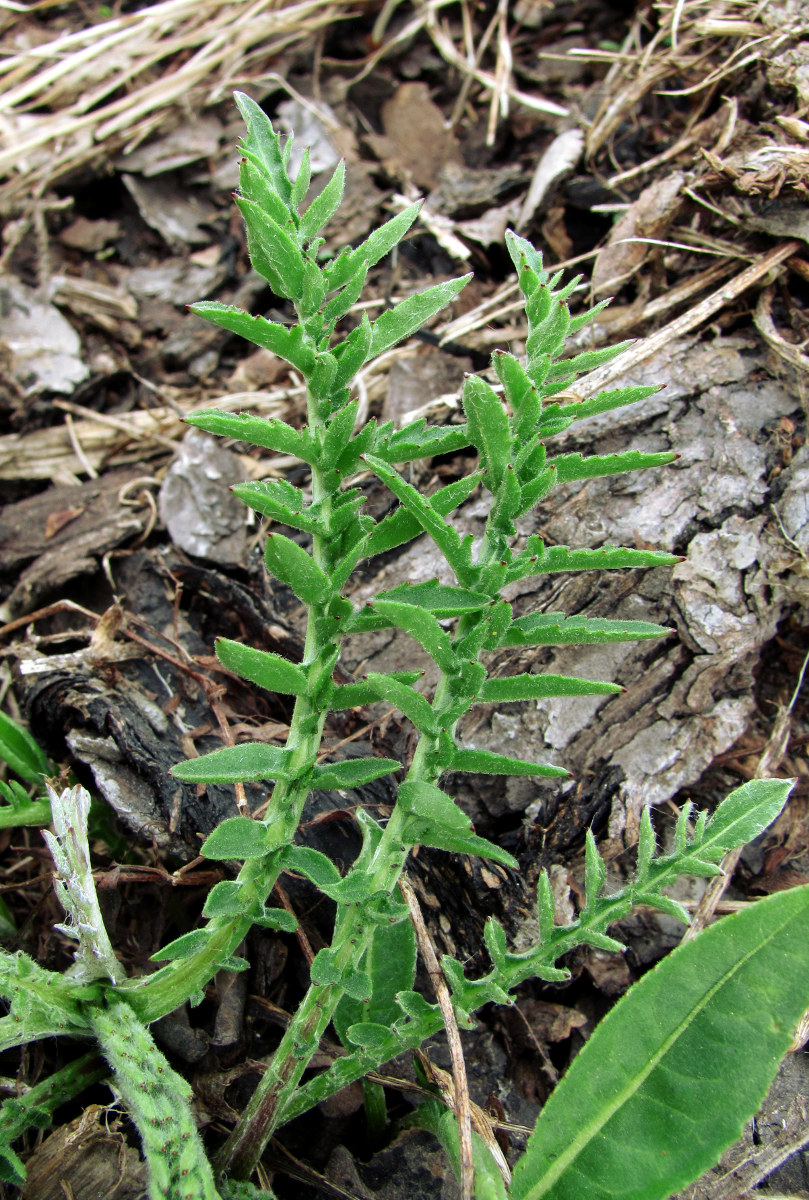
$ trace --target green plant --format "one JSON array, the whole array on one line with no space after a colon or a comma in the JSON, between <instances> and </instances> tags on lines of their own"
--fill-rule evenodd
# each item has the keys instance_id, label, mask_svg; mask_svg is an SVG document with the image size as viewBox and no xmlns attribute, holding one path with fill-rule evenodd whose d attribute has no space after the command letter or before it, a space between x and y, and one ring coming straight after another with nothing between
<instances>
[{"instance_id":1,"label":"green plant","mask_svg":"<svg viewBox=\"0 0 809 1200\"><path fill-rule=\"evenodd\" d=\"M52 773L52 768L43 750L26 729L5 714L0 711L0 761L5 761L10 770L30 785L42 787L44 777ZM49 801L45 798L33 800L23 785L14 779L8 782L0 781L0 829L25 825L34 826L48 825L51 818Z\"/></svg>"},{"instance_id":2,"label":"green plant","mask_svg":"<svg viewBox=\"0 0 809 1200\"><path fill-rule=\"evenodd\" d=\"M248 1180L272 1131L442 1028L441 1010L414 989L414 936L397 886L413 846L487 857L516 870L515 858L480 836L440 781L446 771L564 778L564 769L463 747L455 739L456 722L476 703L618 693L613 683L547 674L488 678L485 655L499 647L594 644L661 637L671 631L648 623L541 612L515 617L502 591L515 581L552 572L669 565L676 556L624 548L572 549L517 538L515 522L562 482L667 465L675 454L548 455L545 442L577 421L643 399L655 388L624 388L571 405L553 399L578 376L617 355L622 345L563 357L568 339L604 306L571 317L567 302L576 285L548 275L531 244L511 233L507 239L529 320L525 362L499 351L492 361L503 395L481 377L469 376L462 392L466 424L431 428L422 419L399 431L372 419L360 430L350 384L362 366L419 328L457 296L467 280L451 280L409 297L371 323L366 312L350 332L336 332L361 294L368 271L407 234L419 211L415 204L374 232L361 246L322 263L320 231L340 207L343 167L302 212L310 178L307 155L294 181L288 175L289 153L257 104L236 96L247 125L237 202L244 216L252 262L279 297L294 306L297 323L286 326L216 303L197 304L192 311L288 360L307 383L307 423L300 431L283 422L208 410L188 419L200 429L299 457L311 470L311 494L280 480L236 485L234 492L251 508L296 534L268 533L266 568L295 594L309 613L301 663L220 637L215 649L222 666L265 689L296 697L286 746L246 742L175 766L174 778L194 785L274 781L266 818L228 818L206 839L201 852L211 860L243 862L236 878L215 884L203 907L205 922L153 956L165 965L146 978L124 980L100 921L86 852L86 794L77 789L52 797L56 834L51 842L61 895L78 948L74 970L61 977L20 956L0 956L0 990L11 1010L0 1022L0 1048L61 1033L97 1040L141 1134L154 1196L213 1197L250 1194ZM809 996L809 888L763 900L676 953L623 1000L553 1097L514 1175L513 1198L603 1195L599 1163L617 1161L618 1194L659 1198L709 1165L754 1110ZM284 870L300 872L337 905L332 939L311 964L311 983L248 1106L209 1169L191 1118L186 1089L151 1042L147 1024L199 995L217 970L248 967L235 953L253 925L290 932L295 919L266 902ZM586 901L575 923L557 926L548 877L539 878L537 946L510 953L502 926L490 919L484 932L492 970L474 980L449 956L442 965L459 1026L487 1003L511 1003L511 991L527 979L564 980L560 959L579 944L621 951L606 929L641 904L688 921L686 913L663 889L680 875L714 875L724 853L760 834L785 804L789 782L757 780L728 796L711 818L683 809L671 854L658 855L648 811L643 817L635 879L617 893L605 891L606 870L590 834L586 837ZM402 770L396 804L385 826L358 809L363 849L344 876L325 855L295 842L305 802L312 789L354 787ZM317 762L328 711L379 701L396 706L418 731L417 747L408 765L380 757ZM436 664L439 682L429 698L415 687L419 675L372 673L355 683L337 684L332 677L345 637L378 629L398 629L419 643ZM348 584L359 563L427 533L457 582L407 585L381 592L362 609L351 603ZM425 497L397 467L472 446L481 468ZM732 1047L752 1027L762 1040L759 1061L733 1095L722 1094L723 1121L714 1121L710 1093ZM485 533L477 545L445 519L480 486L491 495ZM391 491L399 505L379 522L364 513L359 477L369 470ZM319 1076L301 1079L330 1023L347 1051ZM477 1195L502 1197L506 1185L480 1150ZM671 1145L660 1108L688 1118L700 1134ZM620 1121L641 1114L646 1143L628 1144ZM425 1114L453 1153L447 1117ZM624 1054L625 1026L638 1036L638 1050ZM369 1085L367 1103L380 1121L379 1094ZM0 1130L22 1131L19 1111ZM19 1164L7 1155L7 1177L19 1178ZM773 990L776 963L787 985ZM659 1021L661 991L671 1017Z\"/></svg>"}]
</instances>

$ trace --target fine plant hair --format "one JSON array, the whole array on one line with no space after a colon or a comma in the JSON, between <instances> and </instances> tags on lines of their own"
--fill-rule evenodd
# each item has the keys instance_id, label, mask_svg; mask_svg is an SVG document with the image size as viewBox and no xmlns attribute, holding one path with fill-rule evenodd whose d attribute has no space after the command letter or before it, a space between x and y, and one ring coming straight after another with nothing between
<instances>
[{"instance_id":1,"label":"fine plant hair","mask_svg":"<svg viewBox=\"0 0 809 1200\"><path fill-rule=\"evenodd\" d=\"M462 387L464 424L432 427L420 418L400 430L372 418L361 428L351 383L365 365L421 328L460 294L468 275L412 294L373 320L353 316L369 272L407 234L419 215L416 203L375 230L360 246L326 258L321 232L339 210L345 178L342 163L308 207L309 159L290 175L291 137L284 144L257 103L236 94L245 123L238 197L253 267L297 316L288 326L214 301L194 304L191 311L285 359L306 382L305 426L210 409L187 418L196 428L296 458L309 466L310 490L279 480L235 484L233 493L268 521L265 566L305 606L307 635L300 663L220 635L214 646L222 667L261 688L295 698L286 744L239 743L178 764L171 774L189 786L272 782L266 815L228 817L203 842L202 856L242 867L207 894L199 925L152 956L162 967L144 978L125 979L103 928L86 850L87 794L80 787L51 798L56 832L48 837L77 963L62 976L21 955L0 954L0 990L10 1009L0 1021L0 1047L66 1034L96 1043L112 1071L113 1086L139 1129L153 1197L204 1198L257 1195L248 1182L273 1131L442 1030L442 1009L415 989L416 943L400 880L414 846L485 858L517 871L519 863L501 847L479 836L441 780L447 772L565 779L564 768L465 747L456 738L457 723L476 704L612 695L623 689L611 682L545 673L489 677L486 658L500 648L590 645L661 638L673 631L647 622L538 611L516 617L505 595L511 583L552 573L670 566L675 555L623 547L569 548L518 535L516 523L563 483L668 466L675 453L551 454L546 443L578 421L644 400L656 387L624 387L570 404L563 395L579 376L617 356L626 344L570 353L570 341L605 305L571 316L568 302L578 283L548 272L530 242L510 231L505 238L524 301L528 330L524 357L495 350L491 380L470 374ZM624 1172L628 1195L660 1199L710 1166L756 1108L809 995L809 894L797 889L758 903L678 950L633 988L599 1028L555 1092L513 1173L497 1170L482 1143L474 1142L477 1194L482 1200L619 1194ZM253 926L293 933L295 917L267 903L284 870L304 876L336 906L331 943L312 960L309 987L236 1126L209 1163L193 1121L188 1088L157 1049L147 1026L187 1002L195 1003L217 971L249 968L237 952ZM790 782L757 780L738 789L709 816L683 806L669 853L659 852L648 810L642 814L635 875L621 890L610 890L592 832L585 835L585 900L575 921L558 925L547 873L538 878L536 945L515 954L499 921L489 918L484 936L491 967L481 978L468 978L462 963L446 955L441 964L458 1026L469 1029L483 1004L512 1004L514 989L529 979L560 983L570 977L560 960L579 945L621 952L608 927L642 905L688 923L687 911L663 890L680 876L715 876L724 853L757 837L784 807ZM358 788L385 775L398 779L395 804L385 824L358 807L361 850L347 872L297 839L304 807L312 790ZM381 701L397 709L417 731L410 761L373 757L319 761L328 713ZM345 639L376 630L395 630L417 642L434 663L438 680L430 695L419 688L419 672L369 673L351 684L333 678ZM359 565L426 534L455 579L382 588L367 605L351 602L351 580ZM10 1144L30 1125L47 1123L58 1103L79 1090L78 1074L63 1068L27 1107L19 1098L0 1107L0 1177L20 1182L25 1168ZM408 481L406 464L461 450L477 454L477 469L427 496ZM754 1027L763 1047L718 1120L710 1112L710 1087L737 1063L728 1055ZM482 538L460 534L448 518L479 488L489 501ZM420 1117L460 1163L455 1115L428 1101ZM365 513L361 481L371 473L398 503L379 521ZM302 1079L330 1025L346 1051L320 1074ZM679 1135L684 1118L699 1123L699 1135ZM370 1086L365 1097L378 1119L380 1096ZM717 1024L732 1031L725 1042L712 1036ZM627 1138L620 1120L629 1120L638 1137ZM662 993L670 1027L658 1018ZM617 1191L601 1179L617 1170Z\"/></svg>"}]
</instances>

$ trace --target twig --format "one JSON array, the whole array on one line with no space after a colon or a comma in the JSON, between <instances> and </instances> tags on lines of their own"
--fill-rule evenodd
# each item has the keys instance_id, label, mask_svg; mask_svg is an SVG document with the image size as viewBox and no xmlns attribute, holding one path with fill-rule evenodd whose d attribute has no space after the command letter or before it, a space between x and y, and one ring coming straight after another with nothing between
<instances>
[{"instance_id":1,"label":"twig","mask_svg":"<svg viewBox=\"0 0 809 1200\"><path fill-rule=\"evenodd\" d=\"M462 1200L472 1200L474 1193L474 1178L471 1107L463 1052L451 997L426 927L417 897L405 874L400 877L399 885L409 909L419 949L437 998L446 1030L451 1057L454 1086L454 1105L459 1127L460 1151L460 1183Z\"/></svg>"}]
</instances>

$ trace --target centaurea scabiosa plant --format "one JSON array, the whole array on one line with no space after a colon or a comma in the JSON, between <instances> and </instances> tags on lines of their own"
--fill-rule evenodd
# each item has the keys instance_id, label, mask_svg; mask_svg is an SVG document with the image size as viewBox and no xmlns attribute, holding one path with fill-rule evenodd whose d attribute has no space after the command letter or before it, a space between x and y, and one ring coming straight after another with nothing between
<instances>
[{"instance_id":1,"label":"centaurea scabiosa plant","mask_svg":"<svg viewBox=\"0 0 809 1200\"><path fill-rule=\"evenodd\" d=\"M620 547L570 548L518 536L516 523L563 483L668 465L675 453L552 454L547 443L575 422L645 399L655 387L624 387L571 403L563 395L579 376L620 354L622 345L568 354L569 340L605 306L572 316L568 303L577 284L548 273L532 244L511 232L506 240L524 301L528 330L524 357L495 351L491 380L469 375L462 390L464 424L431 427L422 418L399 430L372 418L360 427L351 383L364 366L423 326L458 296L469 277L444 282L405 298L374 321L353 315L370 270L405 237L419 215L417 203L392 218L357 247L324 260L322 230L340 209L343 164L310 204L308 155L292 179L289 151L258 104L236 95L246 125L238 197L253 267L297 315L289 326L215 302L193 304L192 312L284 358L306 382L305 426L212 410L187 418L196 428L300 459L312 475L310 492L282 480L236 484L234 494L268 521L265 566L306 608L306 637L300 663L220 636L215 651L223 667L259 687L295 698L286 745L247 741L177 764L172 775L187 784L273 783L265 816L227 818L202 844L206 859L243 863L235 878L216 883L205 901L200 925L153 956L165 965L146 978L123 980L113 968L65 991L62 1027L45 1004L34 1036L63 1031L98 1040L136 1122L152 1169L152 1195L190 1196L242 1194L274 1130L441 1029L441 1010L414 989L415 947L408 908L397 886L414 846L486 858L516 870L519 864L507 851L480 836L441 780L447 771L564 779L564 768L461 746L456 737L457 722L476 704L617 693L615 683L546 673L488 677L487 655L504 647L587 645L660 638L671 631L651 623L541 612L515 616L506 597L510 584L549 573L667 566L678 560L672 554ZM480 1196L599 1196L605 1138L615 1161L628 1147L621 1120L649 1135L643 1188L626 1194L662 1197L711 1163L752 1108L809 996L800 954L789 958L790 982L781 998L767 991L767 1019L775 1022L759 1071L726 1109L730 1121L705 1120L705 1096L674 1084L703 1048L707 1080L727 1061L709 1034L718 1022L754 1018L755 1005L739 1001L739 988L765 993L773 962L795 938L806 944L809 898L800 890L755 906L761 917L726 922L673 957L661 976L668 1005L666 1021L657 1020L657 994L645 979L626 1000L621 1031L601 1035L602 1059L588 1049L592 1090L573 1068L538 1125L512 1182L481 1168ZM337 906L331 943L313 958L309 985L243 1114L213 1161L188 1174L201 1153L179 1078L148 1049L148 1024L198 995L218 970L248 968L236 952L253 926L292 932L294 917L266 903L280 874L288 870L304 875ZM584 907L572 925L557 925L548 878L539 877L537 945L512 954L497 920L485 926L490 973L470 981L460 963L446 956L442 964L457 1023L467 1027L485 1003L510 1003L513 989L528 979L564 981L560 957L580 944L621 951L606 928L641 904L688 922L687 912L662 890L680 875L716 875L723 853L760 834L784 804L790 784L760 780L733 793L710 818L682 810L671 854L659 855L647 810L642 820L636 877L620 891L607 891L605 865L588 833ZM314 789L355 788L387 775L398 777L397 800L386 824L357 809L363 847L347 872L296 839L305 804ZM319 762L328 713L380 701L399 710L418 734L409 762L376 757ZM437 683L428 696L414 673L370 673L355 683L335 682L343 642L357 633L394 629L418 643L436 665ZM383 588L362 607L352 602L351 578L360 564L425 535L455 580ZM470 448L479 460L473 472L425 496L406 477L406 464ZM485 529L477 543L447 519L479 488L489 498ZM672 1123L685 1111L701 1132L662 1152L668 1129L658 1109L663 1085L670 1087ZM399 503L380 521L365 513L361 478L371 472ZM304 1082L302 1078L330 1024L347 1050L329 1069ZM641 1048L624 1071L616 1046L629 1027L641 1033ZM0 987L13 1004L6 1032L13 1041L16 966L5 962ZM61 976L45 986L28 959L23 968L49 999L60 996ZM440 1115L431 1122L452 1153L452 1135ZM700 982L692 986L690 959L701 945Z\"/></svg>"}]
</instances>

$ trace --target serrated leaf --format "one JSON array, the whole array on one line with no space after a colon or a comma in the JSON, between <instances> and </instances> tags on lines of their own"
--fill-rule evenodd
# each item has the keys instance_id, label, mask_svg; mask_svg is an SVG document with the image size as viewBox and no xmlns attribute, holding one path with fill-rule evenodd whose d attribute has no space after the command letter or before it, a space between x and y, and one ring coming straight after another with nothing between
<instances>
[{"instance_id":1,"label":"serrated leaf","mask_svg":"<svg viewBox=\"0 0 809 1200\"><path fill-rule=\"evenodd\" d=\"M384 440L378 439L374 451L378 457L391 464L402 463L449 453L468 447L471 443L468 425L433 426L427 425L425 419L421 418Z\"/></svg>"},{"instance_id":2,"label":"serrated leaf","mask_svg":"<svg viewBox=\"0 0 809 1200\"><path fill-rule=\"evenodd\" d=\"M567 571L639 568L675 565L679 560L678 556L662 552L639 550L607 545L598 549L573 549L563 546L547 547L544 554L533 563L528 562L529 556L516 558L508 573L506 582L512 582L527 576Z\"/></svg>"},{"instance_id":3,"label":"serrated leaf","mask_svg":"<svg viewBox=\"0 0 809 1200\"><path fill-rule=\"evenodd\" d=\"M648 622L616 620L578 616L567 617L562 613L537 613L515 619L501 642L505 646L530 645L565 645L602 644L651 639L670 635L674 630Z\"/></svg>"},{"instance_id":4,"label":"serrated leaf","mask_svg":"<svg viewBox=\"0 0 809 1200\"><path fill-rule=\"evenodd\" d=\"M248 253L254 270L268 282L277 296L294 301L300 297L304 283L305 271L304 260L299 247L287 231L283 228L255 203L237 195L236 203L244 218L247 231Z\"/></svg>"},{"instance_id":5,"label":"serrated leaf","mask_svg":"<svg viewBox=\"0 0 809 1200\"><path fill-rule=\"evenodd\" d=\"M417 217L421 207L421 202L416 202L372 232L366 240L353 250L344 252L326 267L329 288L333 290L344 285L355 273L363 262L367 262L369 267L373 266L391 250L405 235Z\"/></svg>"},{"instance_id":6,"label":"serrated leaf","mask_svg":"<svg viewBox=\"0 0 809 1200\"><path fill-rule=\"evenodd\" d=\"M309 605L321 605L327 601L333 590L329 580L309 553L290 539L280 534L272 533L268 536L265 551L265 563L269 571L278 579L289 587L301 601Z\"/></svg>"},{"instance_id":7,"label":"serrated leaf","mask_svg":"<svg viewBox=\"0 0 809 1200\"><path fill-rule=\"evenodd\" d=\"M284 503L282 490L278 485L283 481L254 481L235 485L230 489L236 497L249 507L273 521L311 534L323 533L323 524L317 517L312 515L311 510L302 511L296 507L292 507Z\"/></svg>"},{"instance_id":8,"label":"serrated leaf","mask_svg":"<svg viewBox=\"0 0 809 1200\"><path fill-rule=\"evenodd\" d=\"M510 460L511 446L511 433L508 417L501 400L489 385L477 375L466 375L462 393L462 402L469 426L470 439L478 450L482 465L487 472L485 484L492 491L501 484Z\"/></svg>"},{"instance_id":9,"label":"serrated leaf","mask_svg":"<svg viewBox=\"0 0 809 1200\"><path fill-rule=\"evenodd\" d=\"M366 557L371 557L396 547L421 535L424 531L422 526L410 512L403 508L399 508L379 522L370 537L365 551ZM471 475L439 490L430 497L430 503L436 513L442 516L446 516L465 500L474 491L482 476L482 472L476 472Z\"/></svg>"},{"instance_id":10,"label":"serrated leaf","mask_svg":"<svg viewBox=\"0 0 809 1200\"><path fill-rule=\"evenodd\" d=\"M372 339L369 360L376 358L383 352L423 327L426 322L450 303L473 277L469 274L460 278L441 283L410 296L382 314L372 325Z\"/></svg>"},{"instance_id":11,"label":"serrated leaf","mask_svg":"<svg viewBox=\"0 0 809 1200\"><path fill-rule=\"evenodd\" d=\"M416 821L407 825L406 835L413 843L450 852L485 858L515 870L519 868L517 860L506 851L486 839L473 834L464 834L443 826Z\"/></svg>"},{"instance_id":12,"label":"serrated leaf","mask_svg":"<svg viewBox=\"0 0 809 1200\"><path fill-rule=\"evenodd\" d=\"M700 841L699 850L700 856L715 849L722 852L749 843L767 828L781 812L796 781L792 779L755 779L734 790L718 807L708 822L704 838Z\"/></svg>"},{"instance_id":13,"label":"serrated leaf","mask_svg":"<svg viewBox=\"0 0 809 1200\"><path fill-rule=\"evenodd\" d=\"M288 695L305 695L308 687L306 674L297 666L277 654L260 650L225 638L216 638L215 650L217 657L225 668L267 690Z\"/></svg>"},{"instance_id":14,"label":"serrated leaf","mask_svg":"<svg viewBox=\"0 0 809 1200\"><path fill-rule=\"evenodd\" d=\"M513 413L512 430L519 443L528 438L537 428L541 411L541 400L536 387L527 375L517 358L502 351L495 351L492 357L492 361L499 378L504 387L505 395Z\"/></svg>"},{"instance_id":15,"label":"serrated leaf","mask_svg":"<svg viewBox=\"0 0 809 1200\"><path fill-rule=\"evenodd\" d=\"M273 828L244 816L225 819L208 837L203 844L200 852L204 857L221 861L233 859L245 859L264 856L278 846L278 835ZM235 903L236 893L229 890L229 903ZM204 911L206 916L220 915L208 910L207 901ZM224 889L215 903L224 903ZM208 900L215 895L216 887L210 894ZM231 888L239 885L233 884Z\"/></svg>"},{"instance_id":16,"label":"serrated leaf","mask_svg":"<svg viewBox=\"0 0 809 1200\"><path fill-rule=\"evenodd\" d=\"M151 956L150 961L161 962L187 958L192 956L206 947L210 939L210 932L205 929L194 930L179 937Z\"/></svg>"},{"instance_id":17,"label":"serrated leaf","mask_svg":"<svg viewBox=\"0 0 809 1200\"><path fill-rule=\"evenodd\" d=\"M470 749L457 749L453 757L450 770L456 771L500 775L533 776L559 778L567 777L570 773L564 769L546 764L535 763L502 755L487 751Z\"/></svg>"},{"instance_id":18,"label":"serrated leaf","mask_svg":"<svg viewBox=\"0 0 809 1200\"><path fill-rule=\"evenodd\" d=\"M322 313L324 328L329 328L347 314L360 297L364 287L368 271L368 263L363 263L355 274L343 287L325 306ZM371 334L370 322L368 322L368 334L366 352L370 346Z\"/></svg>"},{"instance_id":19,"label":"serrated leaf","mask_svg":"<svg viewBox=\"0 0 809 1200\"><path fill-rule=\"evenodd\" d=\"M378 598L373 603L374 610L381 614L391 625L407 633L423 647L443 672L452 673L457 667L450 637L441 627L436 617L430 612L413 604L397 602L389 599Z\"/></svg>"},{"instance_id":20,"label":"serrated leaf","mask_svg":"<svg viewBox=\"0 0 809 1200\"><path fill-rule=\"evenodd\" d=\"M0 758L7 763L10 769L22 779L29 783L42 784L42 777L51 773L51 766L47 757L41 747L26 729L4 713L0 711Z\"/></svg>"},{"instance_id":21,"label":"serrated leaf","mask_svg":"<svg viewBox=\"0 0 809 1200\"><path fill-rule=\"evenodd\" d=\"M330 180L315 198L300 219L299 232L302 241L308 241L315 237L334 215L339 207L342 200L345 183L345 162L340 160Z\"/></svg>"},{"instance_id":22,"label":"serrated leaf","mask_svg":"<svg viewBox=\"0 0 809 1200\"><path fill-rule=\"evenodd\" d=\"M324 438L320 462L321 469L325 471L335 466L350 441L353 432L359 405L357 400L351 402L330 418Z\"/></svg>"},{"instance_id":23,"label":"serrated leaf","mask_svg":"<svg viewBox=\"0 0 809 1200\"><path fill-rule=\"evenodd\" d=\"M207 320L235 335L240 336L282 358L306 375L313 369L315 358L313 346L304 339L302 330L299 326L287 327L271 321L260 315L252 315L238 308L213 301L202 301L189 306L190 311L200 318Z\"/></svg>"},{"instance_id":24,"label":"serrated leaf","mask_svg":"<svg viewBox=\"0 0 809 1200\"><path fill-rule=\"evenodd\" d=\"M796 1024L809 1004L809 888L803 887L770 896L711 926L695 939L678 947L630 989L599 1025L545 1105L525 1153L516 1166L511 1189L512 1200L599 1200L607 1194L627 1200L661 1200L689 1184L716 1161L723 1150L741 1136L744 1123L757 1110L788 1046Z\"/></svg>"},{"instance_id":25,"label":"serrated leaf","mask_svg":"<svg viewBox=\"0 0 809 1200\"><path fill-rule=\"evenodd\" d=\"M288 771L291 752L263 743L244 743L217 750L194 759L184 761L171 768L170 774L181 782L212 784L228 784L240 782L289 778Z\"/></svg>"},{"instance_id":26,"label":"serrated leaf","mask_svg":"<svg viewBox=\"0 0 809 1200\"><path fill-rule=\"evenodd\" d=\"M333 710L347 709L379 702L379 695L367 684L363 682L335 686L328 706ZM393 673L393 678L406 685L415 684L424 672L416 671L414 672L399 672Z\"/></svg>"},{"instance_id":27,"label":"serrated leaf","mask_svg":"<svg viewBox=\"0 0 809 1200\"><path fill-rule=\"evenodd\" d=\"M586 832L585 847L585 906L586 910L592 911L606 881L606 866L598 851L593 833L589 828Z\"/></svg>"},{"instance_id":28,"label":"serrated leaf","mask_svg":"<svg viewBox=\"0 0 809 1200\"><path fill-rule=\"evenodd\" d=\"M579 420L637 402L660 391L660 385L648 385L614 390L601 393L590 399L563 406L555 406L542 412L550 417L555 409L563 418L569 416Z\"/></svg>"},{"instance_id":29,"label":"serrated leaf","mask_svg":"<svg viewBox=\"0 0 809 1200\"><path fill-rule=\"evenodd\" d=\"M316 462L316 452L311 437L305 432L299 432L277 418L267 419L244 414L230 414L215 410L199 410L185 418L186 423L216 435L235 438L260 447L295 456L310 464Z\"/></svg>"},{"instance_id":30,"label":"serrated leaf","mask_svg":"<svg viewBox=\"0 0 809 1200\"><path fill-rule=\"evenodd\" d=\"M244 93L236 91L233 96L247 126L248 134L244 141L245 148L251 152L262 165L278 193L287 205L290 201L292 187L284 165L279 136L274 130L270 120L257 103Z\"/></svg>"},{"instance_id":31,"label":"serrated leaf","mask_svg":"<svg viewBox=\"0 0 809 1200\"><path fill-rule=\"evenodd\" d=\"M461 616L466 613L479 611L492 604L489 596L468 589L439 584L437 580L431 580L418 584L404 584L379 594L374 602L398 602L423 609L438 619L449 619Z\"/></svg>"},{"instance_id":32,"label":"serrated leaf","mask_svg":"<svg viewBox=\"0 0 809 1200\"><path fill-rule=\"evenodd\" d=\"M523 674L515 676L500 678L488 678L483 684L478 696L479 702L513 702L561 696L604 695L613 694L623 691L622 686L607 682L585 680L580 678L548 674Z\"/></svg>"},{"instance_id":33,"label":"serrated leaf","mask_svg":"<svg viewBox=\"0 0 809 1200\"><path fill-rule=\"evenodd\" d=\"M569 359L554 363L548 372L547 379L552 380L562 377L569 379L580 373L591 371L611 361L633 344L632 339L593 351L585 351Z\"/></svg>"},{"instance_id":34,"label":"serrated leaf","mask_svg":"<svg viewBox=\"0 0 809 1200\"><path fill-rule=\"evenodd\" d=\"M385 758L356 758L330 764L319 765L314 768L312 778L312 787L320 789L346 789L355 788L382 777L398 770L402 764L396 760Z\"/></svg>"},{"instance_id":35,"label":"serrated leaf","mask_svg":"<svg viewBox=\"0 0 809 1200\"><path fill-rule=\"evenodd\" d=\"M666 465L676 460L677 455L673 453L657 453L645 454L639 451L629 451L621 454L585 457L579 453L557 456L550 463L556 468L558 482L563 483L581 479L601 477L641 469L646 469Z\"/></svg>"},{"instance_id":36,"label":"serrated leaf","mask_svg":"<svg viewBox=\"0 0 809 1200\"><path fill-rule=\"evenodd\" d=\"M438 731L436 716L426 698L412 688L385 674L369 673L366 678L368 684L376 693L378 697L397 707L414 725L420 732L435 735Z\"/></svg>"},{"instance_id":37,"label":"serrated leaf","mask_svg":"<svg viewBox=\"0 0 809 1200\"><path fill-rule=\"evenodd\" d=\"M359 325L354 329L344 341L333 347L332 353L338 363L333 385L337 389L347 387L367 359L371 341L371 328L368 316L364 311ZM359 455L351 463L344 466L342 461L339 465L344 474L355 468ZM369 438L367 445L363 445L360 452L370 448L373 438Z\"/></svg>"},{"instance_id":38,"label":"serrated leaf","mask_svg":"<svg viewBox=\"0 0 809 1200\"><path fill-rule=\"evenodd\" d=\"M382 460L367 453L363 459L371 469L399 500L405 509L413 516L424 531L429 533L438 548L452 567L457 578L463 583L469 573L466 558L461 549L461 539L455 530L445 522L439 511L394 469Z\"/></svg>"},{"instance_id":39,"label":"serrated leaf","mask_svg":"<svg viewBox=\"0 0 809 1200\"><path fill-rule=\"evenodd\" d=\"M647 878L650 866L656 851L656 840L654 830L652 825L649 806L645 805L642 811L639 826L639 832L637 848L637 856L636 879L638 883L642 883Z\"/></svg>"}]
</instances>

